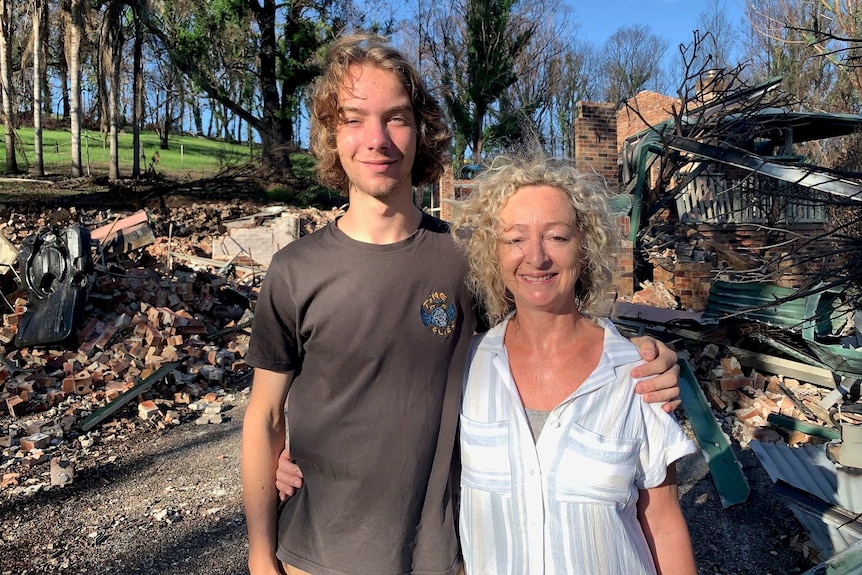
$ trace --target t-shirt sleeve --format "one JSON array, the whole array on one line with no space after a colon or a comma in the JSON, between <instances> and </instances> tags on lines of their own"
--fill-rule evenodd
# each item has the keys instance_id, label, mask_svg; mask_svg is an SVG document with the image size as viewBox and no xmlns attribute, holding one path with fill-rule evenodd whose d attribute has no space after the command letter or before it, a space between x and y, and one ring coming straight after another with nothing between
<instances>
[{"instance_id":1,"label":"t-shirt sleeve","mask_svg":"<svg viewBox=\"0 0 862 575\"><path fill-rule=\"evenodd\" d=\"M297 311L289 284L284 273L273 265L264 278L256 305L248 351L245 360L251 366L278 372L286 372L300 369L301 363L301 355L297 327ZM275 257L272 264L277 264Z\"/></svg>"},{"instance_id":2,"label":"t-shirt sleeve","mask_svg":"<svg viewBox=\"0 0 862 575\"><path fill-rule=\"evenodd\" d=\"M663 410L663 404L648 403L641 401L641 410L644 428L644 440L641 445L639 471L636 484L639 489L646 489L658 486L665 480L668 465L683 457L696 451L695 444L688 438L673 414L668 413Z\"/></svg>"}]
</instances>

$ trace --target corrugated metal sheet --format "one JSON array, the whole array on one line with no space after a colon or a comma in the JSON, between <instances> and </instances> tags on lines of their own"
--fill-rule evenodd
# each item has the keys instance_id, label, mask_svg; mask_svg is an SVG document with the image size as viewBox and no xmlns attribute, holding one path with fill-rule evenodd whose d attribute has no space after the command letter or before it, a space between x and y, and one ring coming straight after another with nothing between
<instances>
[{"instance_id":1,"label":"corrugated metal sheet","mask_svg":"<svg viewBox=\"0 0 862 575\"><path fill-rule=\"evenodd\" d=\"M862 354L858 350L845 348L837 344L823 343L825 336L834 336L846 322L852 311L843 300L843 293L839 287L819 292L815 289L805 297L799 297L800 291L769 284L748 284L716 281L712 285L708 302L701 319L705 323L716 322L720 320L735 317L801 333L811 352L824 366L844 376L855 378L862 376Z\"/></svg>"},{"instance_id":2,"label":"corrugated metal sheet","mask_svg":"<svg viewBox=\"0 0 862 575\"><path fill-rule=\"evenodd\" d=\"M751 284L716 281L711 288L708 302L702 317L703 321L716 321L731 316L736 316L774 326L801 331L805 317L805 298L799 298L777 303L778 301L794 297L799 291L788 288L767 284Z\"/></svg>"},{"instance_id":3,"label":"corrugated metal sheet","mask_svg":"<svg viewBox=\"0 0 862 575\"><path fill-rule=\"evenodd\" d=\"M843 467L830 460L826 454L825 446L806 445L796 448L781 444L752 441L750 445L773 482L781 480L813 495L832 505L837 505L855 513L862 513L862 477L858 470ZM826 558L843 551L861 540L839 526L830 525L817 518L794 508L791 503L791 510L809 534L813 543Z\"/></svg>"},{"instance_id":4,"label":"corrugated metal sheet","mask_svg":"<svg viewBox=\"0 0 862 575\"><path fill-rule=\"evenodd\" d=\"M739 168L818 191L835 195L857 201L862 201L859 182L841 178L823 168L811 165L788 165L772 161L767 157L760 156L751 152L703 143L691 138L680 136L671 136L665 145L670 149L688 153L698 157Z\"/></svg>"}]
</instances>

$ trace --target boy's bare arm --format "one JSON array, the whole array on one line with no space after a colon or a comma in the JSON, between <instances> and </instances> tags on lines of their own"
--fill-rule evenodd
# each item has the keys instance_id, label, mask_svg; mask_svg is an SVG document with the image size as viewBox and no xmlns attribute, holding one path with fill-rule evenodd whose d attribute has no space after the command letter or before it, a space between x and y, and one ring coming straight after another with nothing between
<instances>
[{"instance_id":1,"label":"boy's bare arm","mask_svg":"<svg viewBox=\"0 0 862 575\"><path fill-rule=\"evenodd\" d=\"M274 481L279 455L284 448L285 428L284 405L290 385L293 379L293 373L280 373L256 368L252 386L251 395L244 419L242 438L242 486L249 541L249 570L252 575L280 573L279 561L276 556L277 534L276 515L278 496Z\"/></svg>"}]
</instances>

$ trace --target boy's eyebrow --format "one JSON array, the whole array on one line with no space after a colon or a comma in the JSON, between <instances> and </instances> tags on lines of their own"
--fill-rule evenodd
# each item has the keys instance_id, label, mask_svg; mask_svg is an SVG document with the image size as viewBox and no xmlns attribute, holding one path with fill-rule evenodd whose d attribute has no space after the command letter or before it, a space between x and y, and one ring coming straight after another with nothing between
<instances>
[{"instance_id":1,"label":"boy's eyebrow","mask_svg":"<svg viewBox=\"0 0 862 575\"><path fill-rule=\"evenodd\" d=\"M413 114L413 107L409 104L404 104L391 107L384 110L384 114L401 113L407 112ZM348 112L365 115L369 112L360 106L338 106L338 114L343 114Z\"/></svg>"}]
</instances>

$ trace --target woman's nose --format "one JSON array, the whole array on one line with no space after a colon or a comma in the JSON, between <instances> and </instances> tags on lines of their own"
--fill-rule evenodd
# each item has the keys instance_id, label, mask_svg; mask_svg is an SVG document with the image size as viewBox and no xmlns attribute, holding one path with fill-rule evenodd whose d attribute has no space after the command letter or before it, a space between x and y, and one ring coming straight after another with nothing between
<instances>
[{"instance_id":1,"label":"woman's nose","mask_svg":"<svg viewBox=\"0 0 862 575\"><path fill-rule=\"evenodd\" d=\"M541 267L547 260L547 253L544 247L543 241L540 240L528 242L525 253L525 258L529 264L537 268Z\"/></svg>"}]
</instances>

